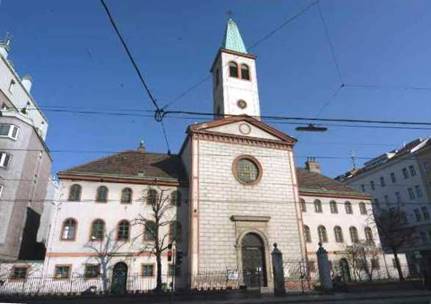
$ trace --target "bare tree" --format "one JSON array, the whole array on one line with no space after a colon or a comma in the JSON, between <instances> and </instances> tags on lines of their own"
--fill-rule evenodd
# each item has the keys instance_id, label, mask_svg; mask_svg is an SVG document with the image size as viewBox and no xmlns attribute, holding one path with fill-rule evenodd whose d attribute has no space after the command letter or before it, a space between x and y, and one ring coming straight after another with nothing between
<instances>
[{"instance_id":1,"label":"bare tree","mask_svg":"<svg viewBox=\"0 0 431 304\"><path fill-rule=\"evenodd\" d=\"M376 261L382 250L371 241L363 240L346 247L346 256L350 262L352 266L355 276L362 280L361 274L364 273L369 281L372 281L374 272L376 269L377 271L379 267Z\"/></svg>"},{"instance_id":2,"label":"bare tree","mask_svg":"<svg viewBox=\"0 0 431 304\"><path fill-rule=\"evenodd\" d=\"M400 280L404 280L404 278L399 260L398 254L402 248L406 248L414 243L416 239L416 231L415 227L408 226L405 213L399 206L386 209L379 209L374 219L374 223L378 230L380 235L383 248L388 248L394 256L395 263Z\"/></svg>"},{"instance_id":3,"label":"bare tree","mask_svg":"<svg viewBox=\"0 0 431 304\"><path fill-rule=\"evenodd\" d=\"M162 189L149 189L145 200L151 208L151 212L143 214L144 213L139 214L134 221L134 225L142 226L143 237L146 242L141 251L142 252L148 252L156 257L156 291L160 291L162 288L162 254L169 249L172 245L180 240L181 231L181 227L176 219L176 206L178 206L180 198L179 192Z\"/></svg>"},{"instance_id":4,"label":"bare tree","mask_svg":"<svg viewBox=\"0 0 431 304\"><path fill-rule=\"evenodd\" d=\"M102 282L102 289L105 294L108 290L108 283L109 281L108 272L110 268L110 263L112 259L116 254L125 244L125 242L119 241L114 237L116 231L111 231L108 233L103 232L102 237L98 237L92 234L89 242L85 246L95 252L95 255L89 258L89 261L96 260L96 264L100 266L100 275Z\"/></svg>"}]
</instances>

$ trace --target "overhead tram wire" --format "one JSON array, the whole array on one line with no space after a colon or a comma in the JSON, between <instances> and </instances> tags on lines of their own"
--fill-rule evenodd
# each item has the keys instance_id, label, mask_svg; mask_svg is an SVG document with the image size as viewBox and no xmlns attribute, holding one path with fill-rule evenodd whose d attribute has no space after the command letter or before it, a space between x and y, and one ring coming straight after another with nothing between
<instances>
[{"instance_id":1,"label":"overhead tram wire","mask_svg":"<svg viewBox=\"0 0 431 304\"><path fill-rule=\"evenodd\" d=\"M292 16L288 18L274 29L269 32L259 39L254 42L248 49L251 50L253 49L263 42L268 39L283 28L301 16L311 8L317 4L318 4L319 0L311 3ZM197 88L211 78L211 75L207 75L185 90L171 101L171 102L163 106L163 109L166 109L170 107L192 91ZM238 58L239 56L235 57Z\"/></svg>"},{"instance_id":2,"label":"overhead tram wire","mask_svg":"<svg viewBox=\"0 0 431 304\"><path fill-rule=\"evenodd\" d=\"M141 82L145 89L150 100L155 108L154 114L154 118L156 121L161 123L162 130L165 140L167 147L168 152L170 153L170 147L164 124L162 123L163 115L163 109L160 108L155 98L151 92L131 52L120 32L112 15L107 5L104 0L100 0L103 6L111 24L113 27L117 35L120 40L122 45L126 52L128 57L134 68Z\"/></svg>"},{"instance_id":3,"label":"overhead tram wire","mask_svg":"<svg viewBox=\"0 0 431 304\"><path fill-rule=\"evenodd\" d=\"M126 52L128 57L132 64L140 80L146 91L149 98L156 110L157 111L161 110L160 109L158 104L156 100L152 94L141 72L124 39L121 34L111 13L109 8L105 2L104 0L100 0L103 7L108 17L110 22L114 29L117 35L120 40L122 45Z\"/></svg>"}]
</instances>

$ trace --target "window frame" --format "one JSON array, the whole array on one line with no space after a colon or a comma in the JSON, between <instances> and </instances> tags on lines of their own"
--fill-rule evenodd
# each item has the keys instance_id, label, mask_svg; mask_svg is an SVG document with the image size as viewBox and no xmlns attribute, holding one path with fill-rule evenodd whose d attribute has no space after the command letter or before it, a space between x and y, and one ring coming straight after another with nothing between
<instances>
[{"instance_id":1,"label":"window frame","mask_svg":"<svg viewBox=\"0 0 431 304\"><path fill-rule=\"evenodd\" d=\"M82 193L82 186L79 184L72 184L69 188L69 190L68 201L73 202L79 202L81 201ZM73 198L72 195L73 192L72 191L74 187L79 189L79 192L78 199Z\"/></svg>"},{"instance_id":2,"label":"window frame","mask_svg":"<svg viewBox=\"0 0 431 304\"><path fill-rule=\"evenodd\" d=\"M352 244L355 244L359 242L359 238L358 229L354 226L350 226L349 229L350 239ZM355 233L352 233L353 232Z\"/></svg>"},{"instance_id":3,"label":"window frame","mask_svg":"<svg viewBox=\"0 0 431 304\"><path fill-rule=\"evenodd\" d=\"M323 213L323 208L321 200L317 199L316 200L315 199L313 203L314 203L315 214L316 213Z\"/></svg>"},{"instance_id":4,"label":"window frame","mask_svg":"<svg viewBox=\"0 0 431 304\"><path fill-rule=\"evenodd\" d=\"M10 271L9 280L18 281L26 281L28 277L29 271L29 270L31 266L27 265L13 265ZM23 277L17 277L16 274L16 270L19 269L25 269L25 276Z\"/></svg>"},{"instance_id":5,"label":"window frame","mask_svg":"<svg viewBox=\"0 0 431 304\"><path fill-rule=\"evenodd\" d=\"M153 263L142 263L141 266L141 277L147 278L151 278L155 277L156 272L155 269L155 264ZM144 270L145 267L150 267L152 268L151 273L151 275L145 275Z\"/></svg>"},{"instance_id":6,"label":"window frame","mask_svg":"<svg viewBox=\"0 0 431 304\"><path fill-rule=\"evenodd\" d=\"M128 220L124 219L120 221L119 221L117 225L116 234L116 240L119 241L126 242L130 240L131 228L130 222ZM121 225L123 224L127 224L127 236L126 238L122 237L121 238L119 237L123 235L120 233L122 230ZM122 233L124 233L123 231Z\"/></svg>"},{"instance_id":7,"label":"window frame","mask_svg":"<svg viewBox=\"0 0 431 304\"><path fill-rule=\"evenodd\" d=\"M149 227L149 225L154 225L154 228L157 229L156 223L153 221L146 221L144 225L143 241L144 240L146 242L154 242L156 240L156 236L155 234L150 237L148 237L149 233L147 233L147 227Z\"/></svg>"},{"instance_id":8,"label":"window frame","mask_svg":"<svg viewBox=\"0 0 431 304\"><path fill-rule=\"evenodd\" d=\"M374 235L371 228L367 226L368 227L364 227L364 230L365 240L369 242L374 242Z\"/></svg>"},{"instance_id":9,"label":"window frame","mask_svg":"<svg viewBox=\"0 0 431 304\"><path fill-rule=\"evenodd\" d=\"M334 234L336 243L344 243L344 239L343 232L341 227L337 225L338 226L335 226L333 230L334 230Z\"/></svg>"},{"instance_id":10,"label":"window frame","mask_svg":"<svg viewBox=\"0 0 431 304\"><path fill-rule=\"evenodd\" d=\"M263 171L262 166L260 163L254 156L250 155L239 155L239 156L235 158L232 164L232 173L236 180L241 184L245 186L251 186L255 185L259 183L263 175ZM248 181L243 181L239 176L238 165L241 160L247 160L254 164L256 166L257 172L257 176L255 180L247 182Z\"/></svg>"},{"instance_id":11,"label":"window frame","mask_svg":"<svg viewBox=\"0 0 431 304\"><path fill-rule=\"evenodd\" d=\"M60 240L63 241L75 241L76 239L78 225L78 221L74 218L71 217L67 218L63 221L62 226L60 237ZM66 226L65 226L67 221L69 221L69 220L73 221L75 225L74 226L74 230L73 237L71 238L64 238L64 230Z\"/></svg>"},{"instance_id":12,"label":"window frame","mask_svg":"<svg viewBox=\"0 0 431 304\"><path fill-rule=\"evenodd\" d=\"M396 183L397 181L396 177L395 172L391 172L390 175L391 181L392 183Z\"/></svg>"},{"instance_id":13,"label":"window frame","mask_svg":"<svg viewBox=\"0 0 431 304\"><path fill-rule=\"evenodd\" d=\"M411 178L412 177L417 175L416 168L415 169L414 165L409 165L408 168Z\"/></svg>"},{"instance_id":14,"label":"window frame","mask_svg":"<svg viewBox=\"0 0 431 304\"><path fill-rule=\"evenodd\" d=\"M4 125L9 127L8 130L7 135L1 135L0 133L0 138L8 138L13 140L17 140L20 128L17 126L13 124L9 123L0 123L0 128ZM15 131L15 136L14 134Z\"/></svg>"},{"instance_id":15,"label":"window frame","mask_svg":"<svg viewBox=\"0 0 431 304\"><path fill-rule=\"evenodd\" d=\"M4 151L0 151L0 168L8 169L10 166L12 158L12 154Z\"/></svg>"},{"instance_id":16,"label":"window frame","mask_svg":"<svg viewBox=\"0 0 431 304\"><path fill-rule=\"evenodd\" d=\"M353 210L352 203L350 201L346 201L344 204L345 209L345 213L348 214L353 215Z\"/></svg>"},{"instance_id":17,"label":"window frame","mask_svg":"<svg viewBox=\"0 0 431 304\"><path fill-rule=\"evenodd\" d=\"M363 202L359 202L359 206L360 214L362 215L366 215L368 214L366 206L367 205Z\"/></svg>"},{"instance_id":18,"label":"window frame","mask_svg":"<svg viewBox=\"0 0 431 304\"><path fill-rule=\"evenodd\" d=\"M97 188L96 192L96 196L95 201L97 203L107 203L108 201L109 194L109 190L107 186L103 185L101 185ZM101 196L102 190L105 190L105 194L103 195L106 197Z\"/></svg>"},{"instance_id":19,"label":"window frame","mask_svg":"<svg viewBox=\"0 0 431 304\"><path fill-rule=\"evenodd\" d=\"M84 265L84 272L83 276L85 280L97 279L98 278L101 276L101 265L99 264L93 264L89 263ZM92 276L88 276L88 267L97 267L97 275Z\"/></svg>"},{"instance_id":20,"label":"window frame","mask_svg":"<svg viewBox=\"0 0 431 304\"><path fill-rule=\"evenodd\" d=\"M240 79L240 72L238 63L237 63L234 61L229 61L228 66L229 73L229 77L233 78ZM235 70L236 76L232 74Z\"/></svg>"},{"instance_id":21,"label":"window frame","mask_svg":"<svg viewBox=\"0 0 431 304\"><path fill-rule=\"evenodd\" d=\"M103 241L105 237L106 225L105 221L99 218L94 220L93 220L90 227L90 233L89 240L92 241L99 242ZM96 238L93 233L94 231L94 226L99 220L103 225L102 237L100 238Z\"/></svg>"},{"instance_id":22,"label":"window frame","mask_svg":"<svg viewBox=\"0 0 431 304\"><path fill-rule=\"evenodd\" d=\"M323 225L319 225L317 228L319 243L328 243L328 239L327 230L325 226Z\"/></svg>"},{"instance_id":23,"label":"window frame","mask_svg":"<svg viewBox=\"0 0 431 304\"><path fill-rule=\"evenodd\" d=\"M249 65L247 64L243 63L239 65L240 75L239 79L240 78L242 80L251 81L251 70ZM243 70L245 70L247 75L248 75L248 78L244 78L243 75ZM245 69L242 68L245 67Z\"/></svg>"},{"instance_id":24,"label":"window frame","mask_svg":"<svg viewBox=\"0 0 431 304\"><path fill-rule=\"evenodd\" d=\"M307 225L303 225L303 227L304 239L306 243L312 243L311 231L309 226Z\"/></svg>"},{"instance_id":25,"label":"window frame","mask_svg":"<svg viewBox=\"0 0 431 304\"><path fill-rule=\"evenodd\" d=\"M151 188L147 190L147 197L146 201L147 205L152 206L156 205L158 202L159 198L159 194L157 190L152 188Z\"/></svg>"},{"instance_id":26,"label":"window frame","mask_svg":"<svg viewBox=\"0 0 431 304\"><path fill-rule=\"evenodd\" d=\"M53 278L56 280L65 280L70 279L72 271L72 264L56 264L54 269L54 273ZM62 267L66 267L68 269L67 276L68 277L58 277L57 274L57 270Z\"/></svg>"},{"instance_id":27,"label":"window frame","mask_svg":"<svg viewBox=\"0 0 431 304\"><path fill-rule=\"evenodd\" d=\"M173 190L170 195L170 202L172 206L180 207L182 202L182 192L177 189L175 190Z\"/></svg>"},{"instance_id":28,"label":"window frame","mask_svg":"<svg viewBox=\"0 0 431 304\"><path fill-rule=\"evenodd\" d=\"M121 194L120 203L123 204L132 204L133 198L133 190L129 187L127 187L122 189ZM128 195L128 200L126 200L124 199L125 195ZM128 193L128 194L125 193L129 192Z\"/></svg>"},{"instance_id":29,"label":"window frame","mask_svg":"<svg viewBox=\"0 0 431 304\"><path fill-rule=\"evenodd\" d=\"M299 200L301 212L307 212L307 210L306 201L302 198L300 198L300 202Z\"/></svg>"},{"instance_id":30,"label":"window frame","mask_svg":"<svg viewBox=\"0 0 431 304\"><path fill-rule=\"evenodd\" d=\"M329 204L330 204L330 210L331 214L338 214L338 205L336 201L335 200L331 200Z\"/></svg>"}]
</instances>

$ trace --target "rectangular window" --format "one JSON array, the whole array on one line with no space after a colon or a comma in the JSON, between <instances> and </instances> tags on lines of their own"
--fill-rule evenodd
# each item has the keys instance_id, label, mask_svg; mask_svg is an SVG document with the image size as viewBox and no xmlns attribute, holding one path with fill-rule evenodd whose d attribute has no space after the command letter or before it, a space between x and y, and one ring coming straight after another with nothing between
<instances>
[{"instance_id":1,"label":"rectangular window","mask_svg":"<svg viewBox=\"0 0 431 304\"><path fill-rule=\"evenodd\" d=\"M421 242L423 243L427 243L428 239L427 240L427 236L425 232L421 231L420 234Z\"/></svg>"},{"instance_id":2,"label":"rectangular window","mask_svg":"<svg viewBox=\"0 0 431 304\"><path fill-rule=\"evenodd\" d=\"M391 173L390 174L391 182L394 183L396 183L396 177L394 172L393 172Z\"/></svg>"},{"instance_id":3,"label":"rectangular window","mask_svg":"<svg viewBox=\"0 0 431 304\"><path fill-rule=\"evenodd\" d=\"M419 185L415 185L415 188L416 196L419 198L423 197L423 194L420 186Z\"/></svg>"},{"instance_id":4,"label":"rectangular window","mask_svg":"<svg viewBox=\"0 0 431 304\"><path fill-rule=\"evenodd\" d=\"M143 264L142 267L142 276L145 277L153 277L154 275L154 265L152 264Z\"/></svg>"},{"instance_id":5,"label":"rectangular window","mask_svg":"<svg viewBox=\"0 0 431 304\"><path fill-rule=\"evenodd\" d=\"M12 139L16 139L17 137L18 131L18 127L15 126L15 125L3 123L0 123L0 137L8 137Z\"/></svg>"},{"instance_id":6,"label":"rectangular window","mask_svg":"<svg viewBox=\"0 0 431 304\"><path fill-rule=\"evenodd\" d=\"M10 274L10 279L17 280L25 280L27 276L28 267L24 266L14 266L12 269L11 276Z\"/></svg>"},{"instance_id":7,"label":"rectangular window","mask_svg":"<svg viewBox=\"0 0 431 304\"><path fill-rule=\"evenodd\" d=\"M370 181L370 186L372 190L375 190L375 185L374 181Z\"/></svg>"},{"instance_id":8,"label":"rectangular window","mask_svg":"<svg viewBox=\"0 0 431 304\"><path fill-rule=\"evenodd\" d=\"M399 203L401 202L401 196L400 192L395 192L396 201Z\"/></svg>"},{"instance_id":9,"label":"rectangular window","mask_svg":"<svg viewBox=\"0 0 431 304\"><path fill-rule=\"evenodd\" d=\"M381 187L385 187L386 186L384 177L380 177L380 183Z\"/></svg>"},{"instance_id":10,"label":"rectangular window","mask_svg":"<svg viewBox=\"0 0 431 304\"><path fill-rule=\"evenodd\" d=\"M362 192L365 192L365 186L363 183L361 186Z\"/></svg>"},{"instance_id":11,"label":"rectangular window","mask_svg":"<svg viewBox=\"0 0 431 304\"><path fill-rule=\"evenodd\" d=\"M421 209L424 220L428 220L430 219L430 215L428 211L427 207L423 206L422 208L421 206Z\"/></svg>"},{"instance_id":12,"label":"rectangular window","mask_svg":"<svg viewBox=\"0 0 431 304\"><path fill-rule=\"evenodd\" d=\"M89 264L85 265L84 277L87 279L96 278L98 278L100 274L100 264Z\"/></svg>"},{"instance_id":13,"label":"rectangular window","mask_svg":"<svg viewBox=\"0 0 431 304\"><path fill-rule=\"evenodd\" d=\"M421 214L419 210L420 209L415 209L414 211L417 223L418 222L422 221L421 220Z\"/></svg>"},{"instance_id":14,"label":"rectangular window","mask_svg":"<svg viewBox=\"0 0 431 304\"><path fill-rule=\"evenodd\" d=\"M11 156L9 153L4 152L0 152L0 167L6 168L8 167L10 162Z\"/></svg>"},{"instance_id":15,"label":"rectangular window","mask_svg":"<svg viewBox=\"0 0 431 304\"><path fill-rule=\"evenodd\" d=\"M409 177L407 168L403 168L402 171L402 172L404 179L408 179Z\"/></svg>"},{"instance_id":16,"label":"rectangular window","mask_svg":"<svg viewBox=\"0 0 431 304\"><path fill-rule=\"evenodd\" d=\"M70 276L70 269L71 267L67 265L56 265L55 267L54 278L57 279L68 279Z\"/></svg>"},{"instance_id":17,"label":"rectangular window","mask_svg":"<svg viewBox=\"0 0 431 304\"><path fill-rule=\"evenodd\" d=\"M414 166L412 165L410 165L409 168L410 174L411 176L415 176L416 175L416 171Z\"/></svg>"},{"instance_id":18,"label":"rectangular window","mask_svg":"<svg viewBox=\"0 0 431 304\"><path fill-rule=\"evenodd\" d=\"M412 188L408 188L408 190L409 198L413 200L415 199L415 194Z\"/></svg>"}]
</instances>

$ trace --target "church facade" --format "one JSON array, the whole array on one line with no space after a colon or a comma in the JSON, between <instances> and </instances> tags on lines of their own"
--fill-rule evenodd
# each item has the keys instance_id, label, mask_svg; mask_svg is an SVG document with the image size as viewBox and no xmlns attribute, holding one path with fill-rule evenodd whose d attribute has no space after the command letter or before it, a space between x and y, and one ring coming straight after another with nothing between
<instances>
[{"instance_id":1,"label":"church facade","mask_svg":"<svg viewBox=\"0 0 431 304\"><path fill-rule=\"evenodd\" d=\"M219 274L221 285L260 287L272 288L273 282L271 252L275 243L282 253L286 264L301 265L301 275L310 275L309 261L313 262L318 241L339 243L332 252L336 264L344 248L363 238L371 238L378 242L378 233L374 229L371 235L361 235L372 213L371 201L368 196L322 175L313 169L317 165L309 160L306 169L296 169L293 151L296 140L261 120L255 57L248 53L235 22L229 19L224 39L211 68L213 78L214 120L193 124L187 128L185 141L177 155L148 153L142 145L136 150L125 151L59 172L60 186L60 198L50 225L50 233L43 269L44 276L54 278L60 285L63 279L85 276L85 286L98 285L103 272L112 286L118 283L129 290L154 289L157 262L152 250L156 241L166 244L175 239L173 251L181 251L185 259L180 267L174 267L167 250L163 252L161 262L164 282L168 282L174 275L176 287L197 288L209 283L204 280L206 274ZM351 201L355 210L364 204L368 211L367 217L358 211L352 214L339 214L327 223L327 215L319 212L313 215L307 213L318 200L325 210L334 199L340 202ZM348 223L356 223L361 232L356 239L333 239L331 232L339 222L345 222L345 230L349 229ZM151 236L156 201L168 203L162 220L169 224L161 225L159 236ZM286 266L285 275L288 280L297 280L291 269ZM319 226L326 224L328 236L324 237ZM118 273L127 279L118 282Z\"/></svg>"}]
</instances>

